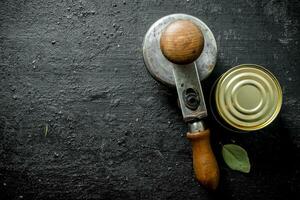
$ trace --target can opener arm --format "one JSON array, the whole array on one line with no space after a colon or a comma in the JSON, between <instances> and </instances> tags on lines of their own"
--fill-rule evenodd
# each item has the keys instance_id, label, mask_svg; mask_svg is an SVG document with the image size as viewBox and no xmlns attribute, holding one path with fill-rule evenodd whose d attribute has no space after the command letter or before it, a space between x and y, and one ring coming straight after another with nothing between
<instances>
[{"instance_id":1,"label":"can opener arm","mask_svg":"<svg viewBox=\"0 0 300 200\"><path fill-rule=\"evenodd\" d=\"M193 167L197 180L205 187L213 190L217 188L219 181L219 170L218 165L210 144L210 130L206 128L202 119L207 116L207 111L201 86L199 75L195 61L201 54L203 47L203 37L201 31L192 26L193 24L183 21L176 21L174 26L171 24L162 34L160 42L162 52L167 59L174 63L173 68L173 74L178 95L180 105L184 121L188 123L189 130L186 137L191 141L192 145L193 159ZM183 28L190 30L188 35L180 35L176 29L182 29L181 25L186 27ZM192 44L188 44L187 40L192 40ZM182 51L178 51L181 49L185 49Z\"/></svg>"},{"instance_id":2,"label":"can opener arm","mask_svg":"<svg viewBox=\"0 0 300 200\"><path fill-rule=\"evenodd\" d=\"M207 116L207 112L205 103L197 70L197 68L194 63L183 66L174 66L173 71L180 105L184 121L188 122L188 132L186 136L190 140L192 144L193 160L193 166L196 177L199 182L205 187L213 190L217 188L219 180L219 170L218 165L212 150L210 143L210 130L206 128L204 122L201 120Z\"/></svg>"}]
</instances>

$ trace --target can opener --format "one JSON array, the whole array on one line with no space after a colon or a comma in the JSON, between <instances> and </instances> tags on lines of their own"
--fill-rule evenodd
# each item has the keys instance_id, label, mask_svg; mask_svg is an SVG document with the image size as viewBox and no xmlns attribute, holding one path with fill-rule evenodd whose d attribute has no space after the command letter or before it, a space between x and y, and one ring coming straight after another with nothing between
<instances>
[{"instance_id":1,"label":"can opener","mask_svg":"<svg viewBox=\"0 0 300 200\"><path fill-rule=\"evenodd\" d=\"M205 125L203 120L207 115L207 111L202 90L200 81L206 78L212 71L216 63L217 51L217 47L215 39L211 31L204 22L197 18L186 14L172 14L164 17L155 22L149 29L145 36L143 44L143 53L144 59L147 69L154 79L168 86L176 88L181 109L184 121L188 123L188 129L187 138L192 142L193 162L193 167L197 180L205 187L213 190L217 188L219 181L219 170L218 165L210 144L210 130Z\"/></svg>"}]
</instances>

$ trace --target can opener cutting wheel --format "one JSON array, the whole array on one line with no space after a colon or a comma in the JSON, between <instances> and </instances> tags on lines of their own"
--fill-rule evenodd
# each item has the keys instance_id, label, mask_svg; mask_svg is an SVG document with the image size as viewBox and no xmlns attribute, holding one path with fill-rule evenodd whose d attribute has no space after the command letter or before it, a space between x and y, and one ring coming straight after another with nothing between
<instances>
[{"instance_id":1,"label":"can opener cutting wheel","mask_svg":"<svg viewBox=\"0 0 300 200\"><path fill-rule=\"evenodd\" d=\"M189 15L183 14L172 14L164 17L155 22L146 33L143 44L143 55L146 66L150 74L158 81L168 86L172 87L176 86L180 105L184 121L188 123L188 129L187 138L192 142L193 160L193 166L196 177L203 186L210 189L216 189L219 181L219 170L218 165L210 145L210 130L206 128L202 119L207 116L207 111L202 90L200 81L206 78L212 71L216 63L217 51L216 41L210 29L199 19Z\"/></svg>"}]
</instances>

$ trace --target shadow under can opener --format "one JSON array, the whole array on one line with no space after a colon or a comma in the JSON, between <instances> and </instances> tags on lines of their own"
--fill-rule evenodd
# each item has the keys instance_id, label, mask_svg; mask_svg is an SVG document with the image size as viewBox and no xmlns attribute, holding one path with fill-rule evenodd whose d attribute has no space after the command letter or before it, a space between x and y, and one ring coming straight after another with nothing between
<instances>
[{"instance_id":1,"label":"shadow under can opener","mask_svg":"<svg viewBox=\"0 0 300 200\"><path fill-rule=\"evenodd\" d=\"M207 116L207 111L202 90L200 81L206 78L212 71L216 63L217 53L217 48L215 39L211 31L204 22L195 17L184 14L172 14L164 17L155 22L149 29L145 36L143 44L143 53L144 59L147 69L154 79L170 87L176 87L179 101L184 121L188 123L189 130L186 137L191 141L193 152L193 166L196 177L203 186L210 189L216 189L219 182L219 168L211 147L209 138L210 132L206 127L202 119Z\"/></svg>"}]
</instances>

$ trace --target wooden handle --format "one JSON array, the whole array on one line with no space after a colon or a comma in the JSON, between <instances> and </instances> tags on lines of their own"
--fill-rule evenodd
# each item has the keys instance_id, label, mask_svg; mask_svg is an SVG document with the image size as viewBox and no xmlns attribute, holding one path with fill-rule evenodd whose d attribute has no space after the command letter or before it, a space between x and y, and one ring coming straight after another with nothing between
<instances>
[{"instance_id":1,"label":"wooden handle","mask_svg":"<svg viewBox=\"0 0 300 200\"><path fill-rule=\"evenodd\" d=\"M212 150L210 143L210 130L208 129L200 132L191 133L187 132L187 138L191 141L192 145L193 155L193 164L194 170L196 177L201 184L205 187L209 189L215 190L217 188L219 181L219 170L217 162Z\"/></svg>"},{"instance_id":2,"label":"wooden handle","mask_svg":"<svg viewBox=\"0 0 300 200\"><path fill-rule=\"evenodd\" d=\"M177 64L188 64L193 62L199 57L202 52L204 45L204 37L201 31L196 24L189 20L177 20L166 27L160 38L160 44L161 50L164 56L170 61Z\"/></svg>"}]
</instances>

